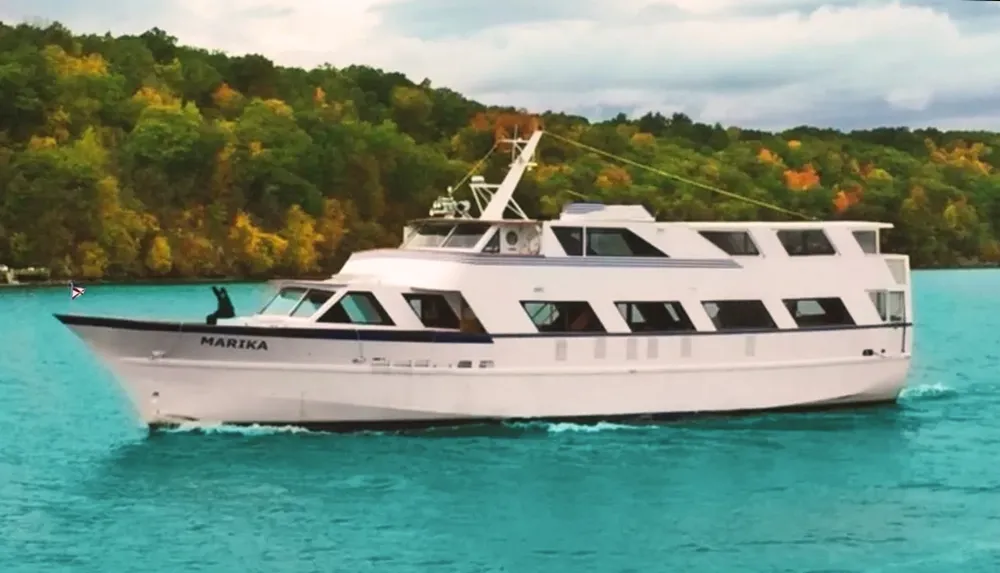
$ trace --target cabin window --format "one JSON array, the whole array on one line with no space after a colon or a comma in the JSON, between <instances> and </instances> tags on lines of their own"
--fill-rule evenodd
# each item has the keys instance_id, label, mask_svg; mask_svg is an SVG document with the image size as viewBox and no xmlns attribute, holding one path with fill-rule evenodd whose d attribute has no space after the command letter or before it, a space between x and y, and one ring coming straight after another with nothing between
<instances>
[{"instance_id":1,"label":"cabin window","mask_svg":"<svg viewBox=\"0 0 1000 573\"><path fill-rule=\"evenodd\" d=\"M324 323L340 323L393 326L393 322L382 306L371 292L353 291L345 294L338 302L319 318L317 322Z\"/></svg>"},{"instance_id":2,"label":"cabin window","mask_svg":"<svg viewBox=\"0 0 1000 573\"><path fill-rule=\"evenodd\" d=\"M460 319L443 295L439 294L403 294L404 298L426 328L456 329L460 329Z\"/></svg>"},{"instance_id":3,"label":"cabin window","mask_svg":"<svg viewBox=\"0 0 1000 573\"><path fill-rule=\"evenodd\" d=\"M459 328L461 332L466 333L484 334L487 332L475 313L460 292L456 292L452 294L457 298L457 302L459 310L460 327Z\"/></svg>"},{"instance_id":4,"label":"cabin window","mask_svg":"<svg viewBox=\"0 0 1000 573\"><path fill-rule=\"evenodd\" d=\"M425 327L460 330L460 332L482 334L486 331L475 313L460 292L454 291L433 293L409 293L402 295Z\"/></svg>"},{"instance_id":5,"label":"cabin window","mask_svg":"<svg viewBox=\"0 0 1000 573\"><path fill-rule=\"evenodd\" d=\"M567 301L561 302L539 301L522 301L521 304L539 332L607 332L589 304L584 301Z\"/></svg>"},{"instance_id":6,"label":"cabin window","mask_svg":"<svg viewBox=\"0 0 1000 573\"><path fill-rule=\"evenodd\" d=\"M782 301L798 326L803 327L833 326L840 325L855 325L856 323L841 299L836 297L827 298L785 299Z\"/></svg>"},{"instance_id":7,"label":"cabin window","mask_svg":"<svg viewBox=\"0 0 1000 573\"><path fill-rule=\"evenodd\" d=\"M457 224L451 234L442 244L442 248L447 248L466 249L475 247L482 238L491 227L490 223L472 222L463 222Z\"/></svg>"},{"instance_id":8,"label":"cabin window","mask_svg":"<svg viewBox=\"0 0 1000 573\"><path fill-rule=\"evenodd\" d=\"M632 332L659 332L692 331L696 330L693 324L680 303L670 301L668 302L617 302L616 307Z\"/></svg>"},{"instance_id":9,"label":"cabin window","mask_svg":"<svg viewBox=\"0 0 1000 573\"><path fill-rule=\"evenodd\" d=\"M291 317L310 317L318 311L335 293L334 291L329 291L310 289L291 313Z\"/></svg>"},{"instance_id":10,"label":"cabin window","mask_svg":"<svg viewBox=\"0 0 1000 573\"><path fill-rule=\"evenodd\" d=\"M483 254L484 253L496 254L500 252L500 231L498 228L493 234L482 250Z\"/></svg>"},{"instance_id":11,"label":"cabin window","mask_svg":"<svg viewBox=\"0 0 1000 573\"><path fill-rule=\"evenodd\" d=\"M869 291L869 295L879 314L883 322L887 322L896 323L905 321L905 296L904 292L894 291L875 290L877 291Z\"/></svg>"},{"instance_id":12,"label":"cabin window","mask_svg":"<svg viewBox=\"0 0 1000 573\"><path fill-rule=\"evenodd\" d=\"M726 253L732 256L757 256L760 254L758 249L748 231L700 231L700 234L714 245Z\"/></svg>"},{"instance_id":13,"label":"cabin window","mask_svg":"<svg viewBox=\"0 0 1000 573\"><path fill-rule=\"evenodd\" d=\"M819 229L806 229L802 230L777 230L777 237L784 247L787 253L791 256L835 255L836 251L823 230Z\"/></svg>"},{"instance_id":14,"label":"cabin window","mask_svg":"<svg viewBox=\"0 0 1000 573\"><path fill-rule=\"evenodd\" d=\"M863 231L853 231L853 235L864 253L871 254L876 254L879 252L878 245L878 236L876 231L870 230L865 230Z\"/></svg>"},{"instance_id":15,"label":"cabin window","mask_svg":"<svg viewBox=\"0 0 1000 573\"><path fill-rule=\"evenodd\" d=\"M305 294L307 289L299 287L287 287L281 289L263 308L259 313L263 315L275 315L286 316L294 309Z\"/></svg>"},{"instance_id":16,"label":"cabin window","mask_svg":"<svg viewBox=\"0 0 1000 573\"><path fill-rule=\"evenodd\" d=\"M777 329L776 324L761 300L721 300L719 301L706 301L702 304L717 330L723 331L728 330L744 330Z\"/></svg>"},{"instance_id":17,"label":"cabin window","mask_svg":"<svg viewBox=\"0 0 1000 573\"><path fill-rule=\"evenodd\" d=\"M620 228L608 228L586 227L586 256L623 257L667 257L667 255L628 229Z\"/></svg>"},{"instance_id":18,"label":"cabin window","mask_svg":"<svg viewBox=\"0 0 1000 573\"><path fill-rule=\"evenodd\" d=\"M445 224L437 223L423 223L414 228L409 240L405 246L408 248L431 248L440 247L456 225L452 223Z\"/></svg>"},{"instance_id":19,"label":"cabin window","mask_svg":"<svg viewBox=\"0 0 1000 573\"><path fill-rule=\"evenodd\" d=\"M571 256L583 256L583 230L579 227L550 227L563 249L566 255Z\"/></svg>"}]
</instances>

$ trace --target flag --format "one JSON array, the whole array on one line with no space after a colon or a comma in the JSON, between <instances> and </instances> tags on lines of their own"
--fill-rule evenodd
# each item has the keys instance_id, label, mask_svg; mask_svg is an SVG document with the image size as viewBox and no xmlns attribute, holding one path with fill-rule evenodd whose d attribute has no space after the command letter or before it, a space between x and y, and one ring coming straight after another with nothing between
<instances>
[{"instance_id":1,"label":"flag","mask_svg":"<svg viewBox=\"0 0 1000 573\"><path fill-rule=\"evenodd\" d=\"M69 284L71 292L71 300L74 300L85 293L85 289L82 287L75 286L72 281Z\"/></svg>"}]
</instances>

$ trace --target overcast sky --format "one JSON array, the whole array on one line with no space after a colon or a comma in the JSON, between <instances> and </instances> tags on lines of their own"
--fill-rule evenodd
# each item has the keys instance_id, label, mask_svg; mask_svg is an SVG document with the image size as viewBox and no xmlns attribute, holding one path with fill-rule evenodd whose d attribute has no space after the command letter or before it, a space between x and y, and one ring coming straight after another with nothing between
<instances>
[{"instance_id":1,"label":"overcast sky","mask_svg":"<svg viewBox=\"0 0 1000 573\"><path fill-rule=\"evenodd\" d=\"M259 52L284 65L313 66L328 62L339 67L357 62L403 72L416 81L429 77L436 86L448 86L483 102L523 106L535 111L554 109L602 119L621 111L634 115L650 110L682 111L702 121L761 128L778 128L807 124L851 129L884 125L935 126L946 128L1000 129L1000 2L945 0L433 0L0 0L0 20L10 23L39 19L60 21L77 32L139 33L156 25L188 44L234 53Z\"/></svg>"}]
</instances>

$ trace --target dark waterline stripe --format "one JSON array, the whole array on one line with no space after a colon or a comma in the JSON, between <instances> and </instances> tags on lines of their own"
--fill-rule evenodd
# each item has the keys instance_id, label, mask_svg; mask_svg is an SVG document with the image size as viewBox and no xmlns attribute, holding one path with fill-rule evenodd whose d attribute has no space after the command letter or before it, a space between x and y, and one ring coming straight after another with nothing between
<instances>
[{"instance_id":1,"label":"dark waterline stripe","mask_svg":"<svg viewBox=\"0 0 1000 573\"><path fill-rule=\"evenodd\" d=\"M459 418L428 420L348 421L338 422L222 422L226 425L236 427L247 427L300 428L311 431L337 433L376 432L425 432L431 430L447 431L478 429L485 434L517 424L564 423L583 425L594 425L602 423L611 423L637 426L684 422L702 419L735 419L780 414L797 414L844 411L855 411L898 407L897 399L889 399L854 403L783 407L753 410L663 413L527 418ZM182 423L155 423L147 425L150 434L181 428ZM197 423L197 419L187 423Z\"/></svg>"}]
</instances>

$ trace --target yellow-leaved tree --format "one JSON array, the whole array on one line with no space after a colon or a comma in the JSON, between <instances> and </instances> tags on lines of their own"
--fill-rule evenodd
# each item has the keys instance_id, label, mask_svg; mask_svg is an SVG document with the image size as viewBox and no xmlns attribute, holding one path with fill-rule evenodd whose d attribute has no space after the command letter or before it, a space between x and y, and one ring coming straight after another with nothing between
<instances>
[{"instance_id":1,"label":"yellow-leaved tree","mask_svg":"<svg viewBox=\"0 0 1000 573\"><path fill-rule=\"evenodd\" d=\"M108 259L107 254L102 247L95 242L91 241L86 241L81 243L77 246L76 253L76 262L75 266L82 278L94 280L103 277L106 268L108 264Z\"/></svg>"},{"instance_id":2,"label":"yellow-leaved tree","mask_svg":"<svg viewBox=\"0 0 1000 573\"><path fill-rule=\"evenodd\" d=\"M280 234L287 243L284 253L283 266L290 272L296 275L303 275L315 272L318 268L319 254L317 250L317 244L322 240L322 236L317 232L315 220L298 205L294 205L288 209L286 216L286 223Z\"/></svg>"},{"instance_id":3,"label":"yellow-leaved tree","mask_svg":"<svg viewBox=\"0 0 1000 573\"><path fill-rule=\"evenodd\" d=\"M145 261L145 265L147 269L156 275L163 276L170 272L173 267L172 252L167 238L161 235L157 235L152 241L146 255Z\"/></svg>"},{"instance_id":4,"label":"yellow-leaved tree","mask_svg":"<svg viewBox=\"0 0 1000 573\"><path fill-rule=\"evenodd\" d=\"M317 222L316 231L319 236L317 248L320 259L325 263L330 264L336 260L338 250L344 237L347 233L346 224L346 216L344 207L337 199L327 198L324 202L322 215Z\"/></svg>"},{"instance_id":5,"label":"yellow-leaved tree","mask_svg":"<svg viewBox=\"0 0 1000 573\"><path fill-rule=\"evenodd\" d=\"M252 222L249 215L239 210L230 228L228 236L231 256L236 267L244 273L251 276L259 276L275 268L284 255L288 245L288 241L276 234L263 231Z\"/></svg>"}]
</instances>

